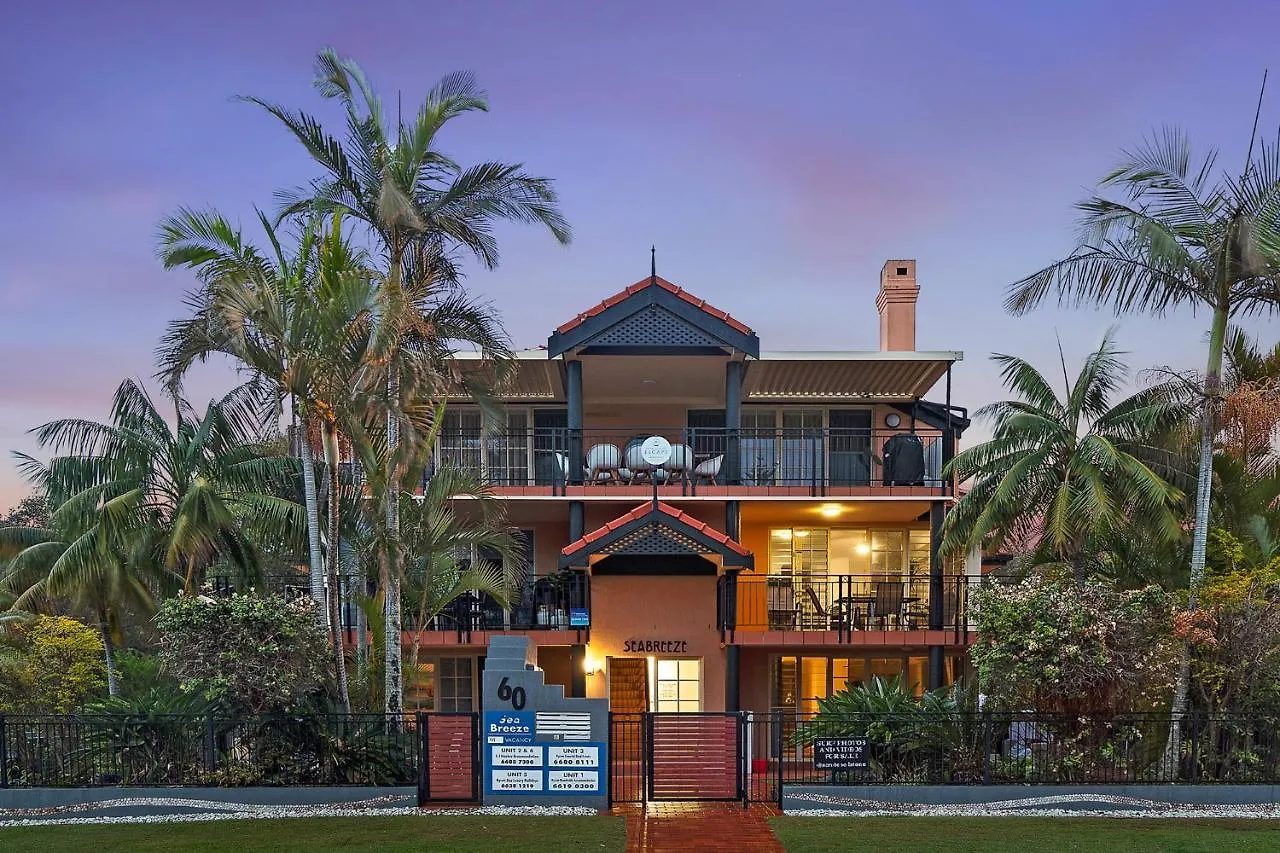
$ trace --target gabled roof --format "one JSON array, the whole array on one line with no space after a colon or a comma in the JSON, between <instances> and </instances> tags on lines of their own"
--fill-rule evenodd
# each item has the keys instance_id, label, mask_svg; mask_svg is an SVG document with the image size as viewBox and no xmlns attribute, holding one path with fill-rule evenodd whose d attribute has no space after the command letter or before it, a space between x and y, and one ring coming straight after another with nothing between
<instances>
[{"instance_id":1,"label":"gabled roof","mask_svg":"<svg viewBox=\"0 0 1280 853\"><path fill-rule=\"evenodd\" d=\"M664 502L646 502L563 548L560 561L561 568L587 566L592 555L609 556L627 554L720 556L727 567L751 568L754 564L753 554L739 543L709 525Z\"/></svg>"},{"instance_id":2,"label":"gabled roof","mask_svg":"<svg viewBox=\"0 0 1280 853\"><path fill-rule=\"evenodd\" d=\"M755 357L759 355L759 339L750 328L730 315L657 275L652 275L611 296L557 328L547 341L548 357L554 358L572 349L582 349L594 345L598 351L633 349L635 345L632 341L638 334L644 341L643 346L692 349L727 348ZM618 328L629 322L637 328L624 331Z\"/></svg>"}]
</instances>

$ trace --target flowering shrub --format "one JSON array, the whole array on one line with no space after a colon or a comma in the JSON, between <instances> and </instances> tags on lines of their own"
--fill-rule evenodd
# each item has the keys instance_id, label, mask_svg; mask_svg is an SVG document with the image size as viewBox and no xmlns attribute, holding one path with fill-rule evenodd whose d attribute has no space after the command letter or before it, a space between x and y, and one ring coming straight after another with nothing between
<instances>
[{"instance_id":1,"label":"flowering shrub","mask_svg":"<svg viewBox=\"0 0 1280 853\"><path fill-rule=\"evenodd\" d=\"M40 616L27 623L14 623L0 650L0 712L37 713L73 713L87 699L101 692L105 686L104 644L98 632L77 620L63 616Z\"/></svg>"},{"instance_id":2,"label":"flowering shrub","mask_svg":"<svg viewBox=\"0 0 1280 853\"><path fill-rule=\"evenodd\" d=\"M230 709L260 713L292 707L324 683L327 642L308 597L292 602L278 596L237 594L222 598L183 595L164 601L154 619L163 639L161 655L162 665L176 677L183 689Z\"/></svg>"},{"instance_id":3,"label":"flowering shrub","mask_svg":"<svg viewBox=\"0 0 1280 853\"><path fill-rule=\"evenodd\" d=\"M1040 573L1014 584L988 583L974 596L977 639L970 653L984 694L999 707L1080 713L1105 713L1151 705L1166 696L1175 676L1177 649L1171 638L1173 599L1157 587L1124 592L1101 580L1088 579L1080 583L1064 574Z\"/></svg>"}]
</instances>

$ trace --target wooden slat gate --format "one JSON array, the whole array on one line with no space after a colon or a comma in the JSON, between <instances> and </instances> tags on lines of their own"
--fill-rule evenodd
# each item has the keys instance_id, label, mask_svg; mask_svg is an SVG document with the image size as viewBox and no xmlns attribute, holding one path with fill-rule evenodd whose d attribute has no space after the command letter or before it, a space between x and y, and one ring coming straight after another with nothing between
<instances>
[{"instance_id":1,"label":"wooden slat gate","mask_svg":"<svg viewBox=\"0 0 1280 853\"><path fill-rule=\"evenodd\" d=\"M742 715L730 712L708 712L704 713L651 713L646 715L647 779L647 799L655 801L745 801L745 727Z\"/></svg>"},{"instance_id":2,"label":"wooden slat gate","mask_svg":"<svg viewBox=\"0 0 1280 853\"><path fill-rule=\"evenodd\" d=\"M461 802L479 802L480 765L479 744L479 721L477 713L418 713L415 718L418 737L418 802L420 806L432 801Z\"/></svg>"}]
</instances>

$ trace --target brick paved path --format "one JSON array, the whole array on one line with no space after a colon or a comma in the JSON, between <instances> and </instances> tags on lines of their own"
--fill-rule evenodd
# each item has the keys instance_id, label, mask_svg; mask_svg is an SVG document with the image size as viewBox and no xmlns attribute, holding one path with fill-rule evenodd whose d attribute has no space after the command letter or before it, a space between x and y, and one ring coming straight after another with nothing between
<instances>
[{"instance_id":1,"label":"brick paved path","mask_svg":"<svg viewBox=\"0 0 1280 853\"><path fill-rule=\"evenodd\" d=\"M673 802L617 807L612 812L625 816L627 824L627 853L676 853L680 851L695 851L711 853L783 853L783 849L770 828L767 818L778 813L776 807L756 803L744 810L740 803L685 803Z\"/></svg>"}]
</instances>

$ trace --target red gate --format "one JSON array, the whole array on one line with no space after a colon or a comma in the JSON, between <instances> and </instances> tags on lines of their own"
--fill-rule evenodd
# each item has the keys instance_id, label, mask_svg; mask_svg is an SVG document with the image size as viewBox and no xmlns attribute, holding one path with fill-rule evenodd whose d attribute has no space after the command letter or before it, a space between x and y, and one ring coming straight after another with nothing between
<instances>
[{"instance_id":1,"label":"red gate","mask_svg":"<svg viewBox=\"0 0 1280 853\"><path fill-rule=\"evenodd\" d=\"M744 721L739 713L710 713L652 713L647 715L648 779L648 799L660 801L721 800L744 800Z\"/></svg>"},{"instance_id":2,"label":"red gate","mask_svg":"<svg viewBox=\"0 0 1280 853\"><path fill-rule=\"evenodd\" d=\"M418 805L431 801L479 801L479 746L478 715L474 713L419 713L416 717L419 747Z\"/></svg>"}]
</instances>

